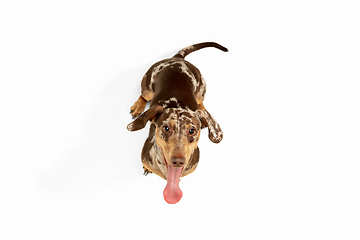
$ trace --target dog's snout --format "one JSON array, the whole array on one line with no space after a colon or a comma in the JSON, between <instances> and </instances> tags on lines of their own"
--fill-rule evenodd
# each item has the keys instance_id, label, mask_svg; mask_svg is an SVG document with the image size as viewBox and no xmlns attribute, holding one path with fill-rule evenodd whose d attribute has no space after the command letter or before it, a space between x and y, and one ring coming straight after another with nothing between
<instances>
[{"instance_id":1,"label":"dog's snout","mask_svg":"<svg viewBox=\"0 0 360 240\"><path fill-rule=\"evenodd\" d=\"M183 167L185 163L185 157L172 156L171 158L171 162L174 167Z\"/></svg>"}]
</instances>

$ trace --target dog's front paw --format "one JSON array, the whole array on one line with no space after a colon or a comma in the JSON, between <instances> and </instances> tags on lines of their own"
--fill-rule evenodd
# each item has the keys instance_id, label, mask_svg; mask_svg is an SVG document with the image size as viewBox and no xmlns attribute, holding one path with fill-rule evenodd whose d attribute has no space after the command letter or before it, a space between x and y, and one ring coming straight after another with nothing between
<instances>
[{"instance_id":1,"label":"dog's front paw","mask_svg":"<svg viewBox=\"0 0 360 240\"><path fill-rule=\"evenodd\" d=\"M145 109L146 105L146 101L141 95L139 98L133 105L130 109L130 112L133 117L134 118L138 117Z\"/></svg>"},{"instance_id":2,"label":"dog's front paw","mask_svg":"<svg viewBox=\"0 0 360 240\"><path fill-rule=\"evenodd\" d=\"M143 166L144 172L143 176L144 175L146 176L150 173L152 173L150 170L144 167Z\"/></svg>"}]
</instances>

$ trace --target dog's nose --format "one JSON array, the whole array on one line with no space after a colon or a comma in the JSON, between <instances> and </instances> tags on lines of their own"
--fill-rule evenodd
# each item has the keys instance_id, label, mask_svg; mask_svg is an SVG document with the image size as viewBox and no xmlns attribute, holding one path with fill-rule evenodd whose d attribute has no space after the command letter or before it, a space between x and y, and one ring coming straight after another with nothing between
<instances>
[{"instance_id":1,"label":"dog's nose","mask_svg":"<svg viewBox=\"0 0 360 240\"><path fill-rule=\"evenodd\" d=\"M171 159L172 165L175 167L183 167L184 163L185 163L185 159L184 157L172 156Z\"/></svg>"}]
</instances>

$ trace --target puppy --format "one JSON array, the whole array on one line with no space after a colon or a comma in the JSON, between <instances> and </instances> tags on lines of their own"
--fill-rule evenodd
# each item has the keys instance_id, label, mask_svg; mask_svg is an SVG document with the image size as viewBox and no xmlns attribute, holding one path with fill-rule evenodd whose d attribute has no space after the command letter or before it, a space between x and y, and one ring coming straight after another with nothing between
<instances>
[{"instance_id":1,"label":"puppy","mask_svg":"<svg viewBox=\"0 0 360 240\"><path fill-rule=\"evenodd\" d=\"M180 178L191 173L196 169L199 159L199 149L197 145L200 135L201 129L207 127L209 139L215 143L219 143L223 137L223 133L219 125L205 108L203 103L206 91L206 84L199 70L193 65L184 59L187 54L206 47L214 47L226 52L229 51L224 47L214 42L206 42L187 47L181 50L171 58L160 61L151 66L144 76L141 83L141 95L131 108L132 117L138 117L126 127L130 131L136 131L144 128L148 121L151 121L149 135L143 147L141 157L145 176L149 173L154 173L166 180L167 184L163 192L165 201L171 204L174 204L181 200L183 194L179 186ZM150 101L150 107L147 111L143 112L148 101Z\"/></svg>"}]
</instances>

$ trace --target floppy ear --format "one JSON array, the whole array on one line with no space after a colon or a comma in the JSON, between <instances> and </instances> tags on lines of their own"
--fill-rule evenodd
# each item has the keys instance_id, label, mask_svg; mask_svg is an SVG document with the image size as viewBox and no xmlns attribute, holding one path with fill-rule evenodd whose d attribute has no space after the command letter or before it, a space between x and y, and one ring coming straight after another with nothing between
<instances>
[{"instance_id":1,"label":"floppy ear","mask_svg":"<svg viewBox=\"0 0 360 240\"><path fill-rule=\"evenodd\" d=\"M219 143L223 138L223 133L221 129L219 124L216 121L210 114L207 110L196 110L200 120L201 120L202 124L208 127L209 132L209 136L208 134L210 140L215 143Z\"/></svg>"},{"instance_id":2,"label":"floppy ear","mask_svg":"<svg viewBox=\"0 0 360 240\"><path fill-rule=\"evenodd\" d=\"M129 124L128 123L127 129L130 131L136 131L141 129L145 127L147 122L147 121L151 120L155 118L164 111L164 108L162 106L156 105L150 108L142 114L135 120Z\"/></svg>"}]
</instances>

